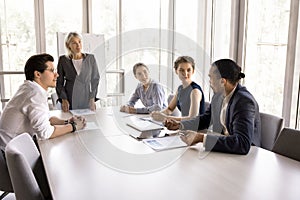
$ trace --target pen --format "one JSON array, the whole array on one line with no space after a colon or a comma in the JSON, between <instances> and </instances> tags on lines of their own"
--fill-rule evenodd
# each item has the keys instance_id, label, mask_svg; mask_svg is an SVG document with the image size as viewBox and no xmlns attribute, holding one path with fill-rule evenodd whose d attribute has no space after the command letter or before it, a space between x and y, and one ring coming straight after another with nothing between
<instances>
[{"instance_id":1,"label":"pen","mask_svg":"<svg viewBox=\"0 0 300 200\"><path fill-rule=\"evenodd\" d=\"M128 118L126 117L134 116L134 114L128 114L130 115L123 116L123 118Z\"/></svg>"},{"instance_id":2,"label":"pen","mask_svg":"<svg viewBox=\"0 0 300 200\"><path fill-rule=\"evenodd\" d=\"M188 136L188 135L187 131L183 130L181 130L181 132L180 130L178 134L181 136Z\"/></svg>"},{"instance_id":3,"label":"pen","mask_svg":"<svg viewBox=\"0 0 300 200\"><path fill-rule=\"evenodd\" d=\"M164 126L163 123L156 122L150 119L146 119L141 117L142 118L138 118L144 121L148 121L161 126Z\"/></svg>"},{"instance_id":4,"label":"pen","mask_svg":"<svg viewBox=\"0 0 300 200\"><path fill-rule=\"evenodd\" d=\"M181 136L185 136L185 134L181 132L177 133Z\"/></svg>"}]
</instances>

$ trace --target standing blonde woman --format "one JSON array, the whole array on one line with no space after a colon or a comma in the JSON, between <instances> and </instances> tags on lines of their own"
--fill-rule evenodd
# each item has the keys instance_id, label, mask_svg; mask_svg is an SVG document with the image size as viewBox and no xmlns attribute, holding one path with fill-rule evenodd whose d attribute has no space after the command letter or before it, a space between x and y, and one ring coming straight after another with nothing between
<instances>
[{"instance_id":1,"label":"standing blonde woman","mask_svg":"<svg viewBox=\"0 0 300 200\"><path fill-rule=\"evenodd\" d=\"M58 65L57 68L59 76L57 82L56 91L60 102L61 102L63 111L66 112L73 109L84 109L88 108L92 110L97 109L95 104L98 86L100 77L96 60L93 54L82 53L82 37L78 33L74 32L70 32L67 36L65 41L65 45L67 52L67 54L59 57Z\"/></svg>"}]
</instances>

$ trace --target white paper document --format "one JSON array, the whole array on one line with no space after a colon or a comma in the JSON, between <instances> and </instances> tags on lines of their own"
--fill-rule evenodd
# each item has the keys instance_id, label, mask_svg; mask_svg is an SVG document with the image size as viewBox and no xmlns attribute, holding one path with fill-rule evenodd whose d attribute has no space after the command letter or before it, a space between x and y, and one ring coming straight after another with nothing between
<instances>
[{"instance_id":1,"label":"white paper document","mask_svg":"<svg viewBox=\"0 0 300 200\"><path fill-rule=\"evenodd\" d=\"M175 135L177 136L170 136L157 138L145 139L143 141L145 144L149 146L153 149L157 151L169 149L182 147L186 147L188 145L182 141L179 135Z\"/></svg>"},{"instance_id":2,"label":"white paper document","mask_svg":"<svg viewBox=\"0 0 300 200\"><path fill-rule=\"evenodd\" d=\"M142 132L149 131L158 130L162 130L164 127L161 125L159 125L150 121L139 118L135 116L130 116L128 120L127 125L137 130Z\"/></svg>"},{"instance_id":3,"label":"white paper document","mask_svg":"<svg viewBox=\"0 0 300 200\"><path fill-rule=\"evenodd\" d=\"M85 127L81 130L77 130L80 131L92 130L99 129L99 128L95 122L87 122Z\"/></svg>"},{"instance_id":4,"label":"white paper document","mask_svg":"<svg viewBox=\"0 0 300 200\"><path fill-rule=\"evenodd\" d=\"M77 109L73 110L70 110L70 111L73 115L77 115L81 116L84 115L88 115L95 114L95 111L93 111L89 109Z\"/></svg>"},{"instance_id":5,"label":"white paper document","mask_svg":"<svg viewBox=\"0 0 300 200\"><path fill-rule=\"evenodd\" d=\"M153 117L142 117L139 119L146 121L148 121L161 126L164 126L163 122L157 121L153 119L151 118Z\"/></svg>"}]
</instances>

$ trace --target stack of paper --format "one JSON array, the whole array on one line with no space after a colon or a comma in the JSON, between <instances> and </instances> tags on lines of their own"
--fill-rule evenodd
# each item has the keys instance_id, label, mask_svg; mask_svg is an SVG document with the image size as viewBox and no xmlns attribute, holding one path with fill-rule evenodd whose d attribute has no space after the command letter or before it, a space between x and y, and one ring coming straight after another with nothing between
<instances>
[{"instance_id":1,"label":"stack of paper","mask_svg":"<svg viewBox=\"0 0 300 200\"><path fill-rule=\"evenodd\" d=\"M145 144L149 146L155 150L159 151L162 150L170 149L174 148L185 147L188 145L182 141L179 135L175 135L177 136L170 136L157 138L145 139L143 141Z\"/></svg>"},{"instance_id":2,"label":"stack of paper","mask_svg":"<svg viewBox=\"0 0 300 200\"><path fill-rule=\"evenodd\" d=\"M159 132L165 128L161 125L156 124L150 121L139 118L135 116L132 116L128 118L128 122L126 124L132 128L136 129L130 133L131 136L137 139L142 139L156 137L161 133Z\"/></svg>"}]
</instances>

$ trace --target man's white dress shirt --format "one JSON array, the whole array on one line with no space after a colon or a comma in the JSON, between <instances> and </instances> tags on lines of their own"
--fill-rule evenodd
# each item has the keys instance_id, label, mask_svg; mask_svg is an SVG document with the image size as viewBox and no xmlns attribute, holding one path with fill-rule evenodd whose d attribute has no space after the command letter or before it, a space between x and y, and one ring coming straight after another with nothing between
<instances>
[{"instance_id":1,"label":"man's white dress shirt","mask_svg":"<svg viewBox=\"0 0 300 200\"><path fill-rule=\"evenodd\" d=\"M19 88L17 92L7 104L2 113L0 123L1 134L6 134L2 136L6 139L5 144L9 140L22 133L26 132L32 135L36 134L39 139L47 139L51 136L54 131L54 127L50 124L49 117L50 117L48 103L48 98L47 91L34 81L30 81L26 80Z\"/></svg>"}]
</instances>

